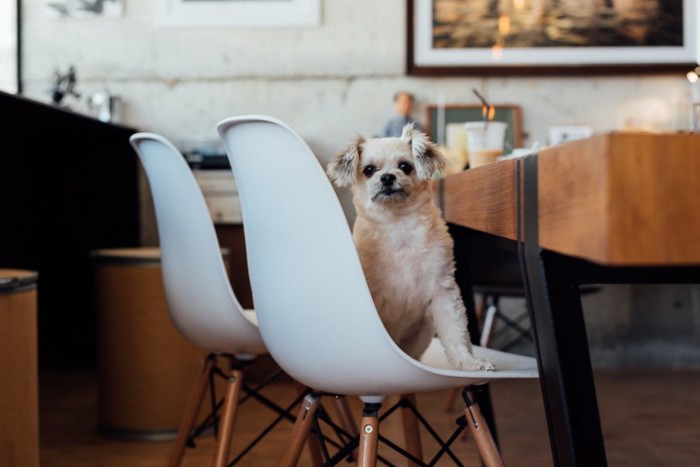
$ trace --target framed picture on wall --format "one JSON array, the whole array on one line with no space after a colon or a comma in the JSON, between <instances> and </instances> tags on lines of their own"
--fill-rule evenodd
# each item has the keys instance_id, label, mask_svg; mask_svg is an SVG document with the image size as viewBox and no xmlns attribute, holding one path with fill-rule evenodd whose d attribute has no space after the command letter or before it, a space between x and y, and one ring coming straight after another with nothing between
<instances>
[{"instance_id":1,"label":"framed picture on wall","mask_svg":"<svg viewBox=\"0 0 700 467\"><path fill-rule=\"evenodd\" d=\"M156 0L156 14L158 25L164 27L306 27L319 26L321 19L320 0Z\"/></svg>"},{"instance_id":2,"label":"framed picture on wall","mask_svg":"<svg viewBox=\"0 0 700 467\"><path fill-rule=\"evenodd\" d=\"M645 1L597 0L593 1L567 0L515 0L506 2L495 0L407 0L407 73L420 75L447 74L527 74L550 73L565 74L627 72L634 73L665 70L687 70L697 62L699 48L698 19L700 8L695 0L653 0Z\"/></svg>"},{"instance_id":3,"label":"framed picture on wall","mask_svg":"<svg viewBox=\"0 0 700 467\"><path fill-rule=\"evenodd\" d=\"M443 145L446 137L446 126L452 124L462 124L468 122L483 120L483 107L479 105L448 105L442 106L431 104L426 107L426 131L431 140ZM522 114L520 105L495 104L492 119L503 122L507 124L504 148L505 152L509 152L516 148L522 147Z\"/></svg>"}]
</instances>

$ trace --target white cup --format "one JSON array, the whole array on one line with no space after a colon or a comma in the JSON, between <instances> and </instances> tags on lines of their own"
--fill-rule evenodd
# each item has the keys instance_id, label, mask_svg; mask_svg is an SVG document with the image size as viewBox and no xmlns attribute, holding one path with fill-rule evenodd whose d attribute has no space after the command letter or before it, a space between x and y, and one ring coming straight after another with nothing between
<instances>
[{"instance_id":1,"label":"white cup","mask_svg":"<svg viewBox=\"0 0 700 467\"><path fill-rule=\"evenodd\" d=\"M481 166L494 161L503 153L504 143L507 126L506 122L494 121L476 121L474 122L468 122L464 124L467 136L467 147L469 155L469 167L473 168Z\"/></svg>"},{"instance_id":2,"label":"white cup","mask_svg":"<svg viewBox=\"0 0 700 467\"><path fill-rule=\"evenodd\" d=\"M449 174L456 173L463 170L468 162L467 142L466 133L463 123L450 123L446 125L446 147L444 153L449 163L445 173Z\"/></svg>"}]
</instances>

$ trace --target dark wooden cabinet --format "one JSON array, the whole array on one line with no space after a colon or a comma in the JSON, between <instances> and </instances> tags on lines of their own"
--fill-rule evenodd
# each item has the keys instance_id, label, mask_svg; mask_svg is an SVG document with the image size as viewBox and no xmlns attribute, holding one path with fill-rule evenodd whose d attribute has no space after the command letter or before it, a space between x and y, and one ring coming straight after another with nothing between
<instances>
[{"instance_id":1,"label":"dark wooden cabinet","mask_svg":"<svg viewBox=\"0 0 700 467\"><path fill-rule=\"evenodd\" d=\"M127 140L135 130L98 121L89 117L16 96L0 92L0 197L2 204L0 227L0 267L38 270L39 357L42 364L58 362L93 364L96 352L96 328L91 251L100 248L134 247L139 245L139 212L136 156Z\"/></svg>"}]
</instances>

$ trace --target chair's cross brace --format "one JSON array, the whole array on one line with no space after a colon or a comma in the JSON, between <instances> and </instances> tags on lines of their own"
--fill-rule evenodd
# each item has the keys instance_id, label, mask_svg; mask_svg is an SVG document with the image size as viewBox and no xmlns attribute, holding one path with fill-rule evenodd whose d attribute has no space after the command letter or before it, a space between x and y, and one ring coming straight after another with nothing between
<instances>
[{"instance_id":1,"label":"chair's cross brace","mask_svg":"<svg viewBox=\"0 0 700 467\"><path fill-rule=\"evenodd\" d=\"M402 407L410 409L422 425L439 445L440 449L432 461L427 465L433 465L443 454L447 453L453 460L456 464L461 465L461 464L456 456L449 448L456 438L453 434L449 439L452 441L445 442L418 410L408 399L402 397L403 402L399 402L402 406ZM455 430L461 432L465 428L458 428Z\"/></svg>"},{"instance_id":2,"label":"chair's cross brace","mask_svg":"<svg viewBox=\"0 0 700 467\"><path fill-rule=\"evenodd\" d=\"M313 434L318 438L320 443L328 443L339 450L331 457L325 457L324 461L326 465L331 466L335 465L344 460L349 461L354 460L353 453L359 445L359 436L354 434L349 433L337 424L332 421L322 405L317 411L315 417L326 424L335 432L340 442L337 442L324 434L320 423L315 423L313 430ZM376 457L386 465L391 465L389 461L381 456Z\"/></svg>"},{"instance_id":3,"label":"chair's cross brace","mask_svg":"<svg viewBox=\"0 0 700 467\"><path fill-rule=\"evenodd\" d=\"M306 393L302 393L291 403L279 413L277 417L242 450L227 466L230 467L234 465L239 461L251 450L278 424L285 418L291 419L293 422L296 421L296 417L290 415L289 412L300 403L303 398L306 397Z\"/></svg>"},{"instance_id":4,"label":"chair's cross brace","mask_svg":"<svg viewBox=\"0 0 700 467\"><path fill-rule=\"evenodd\" d=\"M420 459L419 459L387 438L379 434L378 436L378 440L386 445L393 450L410 460L414 463L421 466L428 466ZM393 465L392 463L387 465Z\"/></svg>"},{"instance_id":5,"label":"chair's cross brace","mask_svg":"<svg viewBox=\"0 0 700 467\"><path fill-rule=\"evenodd\" d=\"M278 378L283 372L280 368L274 371L259 383L255 387L246 389L247 385L244 386L244 391L246 391L246 395L241 398L240 403L246 402L245 401L252 396L247 392L252 391L259 393L263 389L269 384Z\"/></svg>"},{"instance_id":6,"label":"chair's cross brace","mask_svg":"<svg viewBox=\"0 0 700 467\"><path fill-rule=\"evenodd\" d=\"M285 408L280 406L259 392L281 374L281 370L277 369L254 387L250 386L244 383L241 387L246 394L238 400L242 403L251 398L253 398L279 415L239 453L229 465L233 465L258 444L282 419L286 419L293 423L297 418L289 413L302 399L308 392L303 393ZM211 410L207 416L197 427L193 429L185 444L191 448L196 447L195 439L211 428L215 437L218 437L219 414L223 405L223 400L218 400L215 388L215 377L221 377L230 382L231 378L217 366L213 366L209 374L209 383ZM224 354L210 354L206 359L216 361L219 356L224 355L230 357L232 369L249 362L241 362L232 355Z\"/></svg>"},{"instance_id":7,"label":"chair's cross brace","mask_svg":"<svg viewBox=\"0 0 700 467\"><path fill-rule=\"evenodd\" d=\"M302 393L291 403L285 408L279 407L278 409L272 408L278 412L278 416L254 439L228 464L228 467L235 465L238 462L264 438L281 420L286 418L292 422L296 422L296 416L291 415L291 411L309 395L310 391L307 390ZM338 449L344 448L348 441L352 439L352 435L346 432L336 424L332 423L322 406L316 411L315 418L322 420L326 423L333 429L340 440L340 443L333 440L322 434L317 421L313 421L315 427L311 429L322 445L322 449L326 452L325 456L326 464L328 461L327 447L324 447L325 443L329 443ZM272 406L277 406L273 402Z\"/></svg>"},{"instance_id":8,"label":"chair's cross brace","mask_svg":"<svg viewBox=\"0 0 700 467\"><path fill-rule=\"evenodd\" d=\"M411 410L417 418L421 424L431 435L440 446L440 449L431 463L431 465L446 453L451 457L456 464L461 465L454 453L449 448L456 438L453 434L446 443L439 435L411 402L406 398L401 397L399 401L392 406L379 417L380 422L387 418L399 408L407 408ZM458 428L459 433L465 429L463 428Z\"/></svg>"},{"instance_id":9,"label":"chair's cross brace","mask_svg":"<svg viewBox=\"0 0 700 467\"><path fill-rule=\"evenodd\" d=\"M250 398L254 399L271 410L283 416L292 422L296 421L296 417L290 414L288 409L283 408L262 394L256 389L249 386L244 383L242 387L243 391L245 392L247 397L241 399L241 403L244 402ZM307 393L303 393L300 398L303 398Z\"/></svg>"},{"instance_id":10,"label":"chair's cross brace","mask_svg":"<svg viewBox=\"0 0 700 467\"><path fill-rule=\"evenodd\" d=\"M517 332L520 337L525 338L532 340L532 338L530 330L523 327L520 323L527 315L527 311L522 313L514 319L512 319L504 314L503 312L497 310L497 316L508 326L516 332ZM499 335L507 330L506 328L502 328L498 331L497 335Z\"/></svg>"},{"instance_id":11,"label":"chair's cross brace","mask_svg":"<svg viewBox=\"0 0 700 467\"><path fill-rule=\"evenodd\" d=\"M320 417L319 418L318 412L321 412L323 410L321 406L315 415L314 417L312 430L319 445L320 446L324 461L328 464L330 459L330 455L328 449L327 444L323 438L319 421Z\"/></svg>"},{"instance_id":12,"label":"chair's cross brace","mask_svg":"<svg viewBox=\"0 0 700 467\"><path fill-rule=\"evenodd\" d=\"M440 448L428 463L417 458L386 437L379 435L378 439L385 445L418 465L425 466L434 466L446 453L457 466L464 466L450 448L467 426L467 423L463 415L456 420L457 427L447 440L443 440L431 426L414 405L406 399L402 398L378 417L380 421L384 420L399 408L409 408L416 416L419 421L431 435L440 446ZM331 421L319 410L316 416L327 424L338 433L347 437L349 441L332 457L324 457L325 465L335 465L346 459L359 446L359 436L353 436L347 433ZM389 466L393 465L389 460L378 454L377 459L384 464ZM314 430L321 433L321 425L316 423ZM373 408L365 409L363 413L372 413ZM324 440L329 439L321 434Z\"/></svg>"},{"instance_id":13,"label":"chair's cross brace","mask_svg":"<svg viewBox=\"0 0 700 467\"><path fill-rule=\"evenodd\" d=\"M458 426L452 434L436 453L435 455L429 464L430 466L436 465L437 461L446 453L451 457L456 464L461 465L461 464L454 454L449 448L458 438L460 435L467 427L466 419L463 417L461 417L461 424L459 418L457 421Z\"/></svg>"},{"instance_id":14,"label":"chair's cross brace","mask_svg":"<svg viewBox=\"0 0 700 467\"><path fill-rule=\"evenodd\" d=\"M314 423L314 434L322 445L322 449L324 452L324 459L328 465L330 463L330 459L327 453L327 448L324 444L329 443L338 449L339 449L338 453L343 452L345 457L349 462L354 460L352 453L355 447L347 452L346 451L347 446L352 442L355 437L354 434L349 433L339 425L333 422L323 406L321 405L315 416L316 420ZM323 435L319 421L322 421L332 429L338 439L338 443L329 438Z\"/></svg>"}]
</instances>

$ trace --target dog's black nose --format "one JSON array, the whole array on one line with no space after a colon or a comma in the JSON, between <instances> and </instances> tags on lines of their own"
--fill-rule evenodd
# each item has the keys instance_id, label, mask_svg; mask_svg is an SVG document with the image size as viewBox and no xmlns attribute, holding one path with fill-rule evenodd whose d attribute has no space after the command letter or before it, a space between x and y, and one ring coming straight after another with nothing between
<instances>
[{"instance_id":1,"label":"dog's black nose","mask_svg":"<svg viewBox=\"0 0 700 467\"><path fill-rule=\"evenodd\" d=\"M382 174L380 178L381 182L385 185L392 185L396 179L396 176L393 174L387 173L389 174Z\"/></svg>"}]
</instances>

